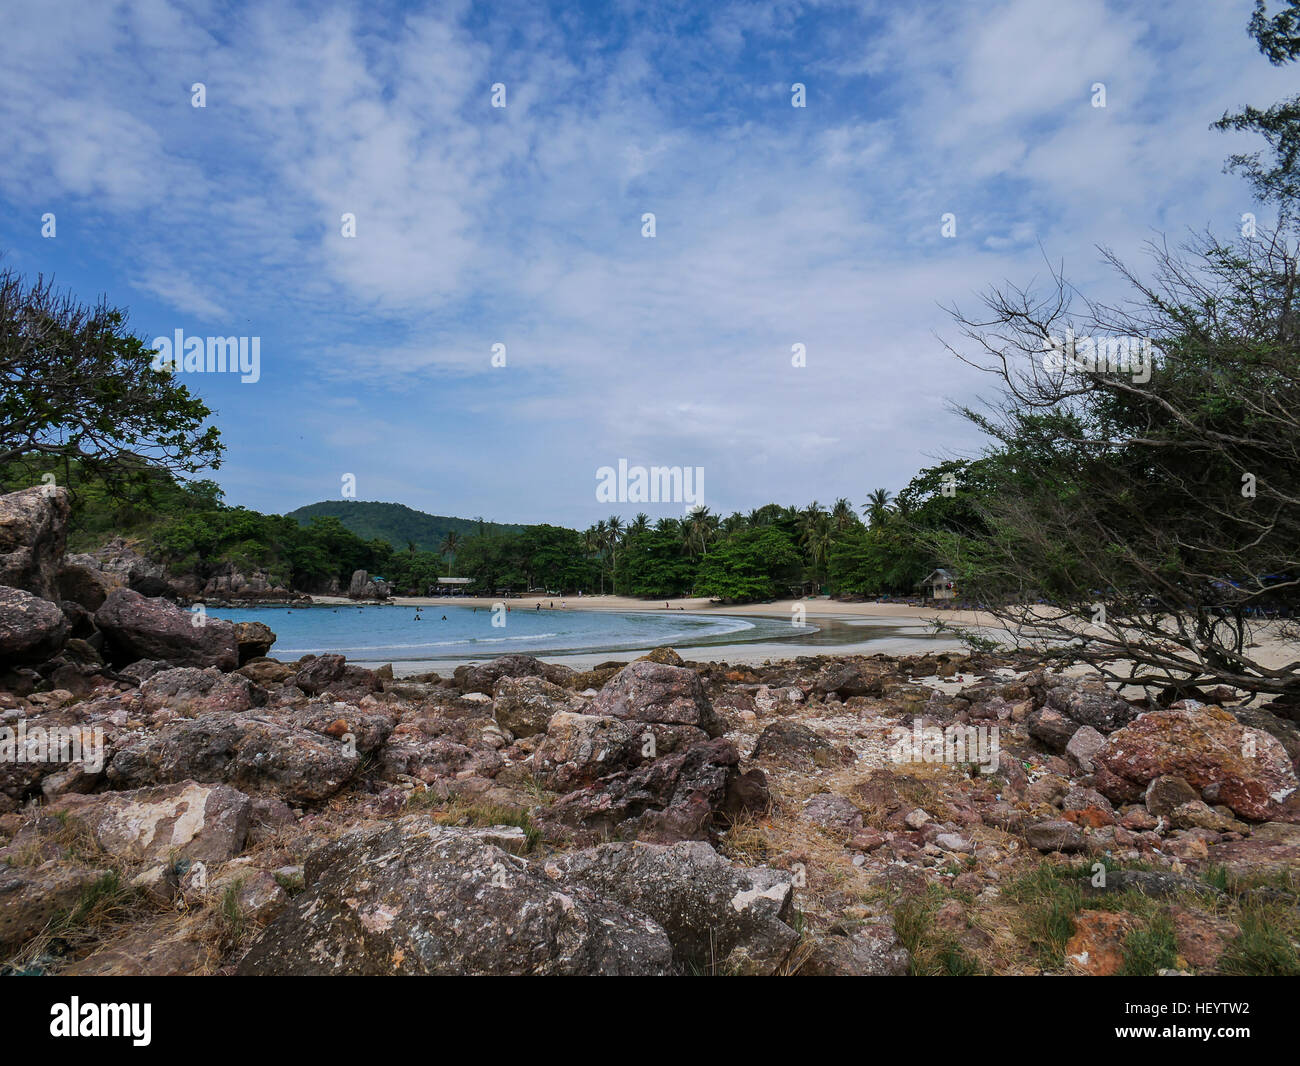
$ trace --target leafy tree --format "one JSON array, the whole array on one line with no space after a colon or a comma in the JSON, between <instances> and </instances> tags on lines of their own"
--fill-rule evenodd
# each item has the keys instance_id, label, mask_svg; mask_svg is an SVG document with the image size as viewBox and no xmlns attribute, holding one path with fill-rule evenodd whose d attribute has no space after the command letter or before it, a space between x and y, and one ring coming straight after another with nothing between
<instances>
[{"instance_id":1,"label":"leafy tree","mask_svg":"<svg viewBox=\"0 0 1300 1066\"><path fill-rule=\"evenodd\" d=\"M126 491L124 478L145 464L170 471L190 473L219 465L222 449L216 427L203 425L212 412L168 371L153 369L155 351L126 328L126 313L103 302L86 306L41 277L29 283L10 269L0 274L0 463L10 468L52 457L77 463L83 472L95 472L109 491Z\"/></svg>"}]
</instances>

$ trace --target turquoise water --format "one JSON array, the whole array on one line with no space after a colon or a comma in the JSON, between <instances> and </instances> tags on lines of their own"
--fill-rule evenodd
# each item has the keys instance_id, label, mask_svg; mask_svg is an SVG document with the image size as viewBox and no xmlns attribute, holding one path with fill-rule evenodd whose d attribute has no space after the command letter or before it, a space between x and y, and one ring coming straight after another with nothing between
<instances>
[{"instance_id":1,"label":"turquoise water","mask_svg":"<svg viewBox=\"0 0 1300 1066\"><path fill-rule=\"evenodd\" d=\"M813 636L818 630L813 625L794 631L788 621L756 617L744 618L671 611L620 612L562 609L536 611L532 606L514 606L505 614L490 609L438 604L421 608L417 622L415 607L393 605L278 607L209 610L211 616L237 621L265 622L278 636L270 655L288 661L306 654L339 653L358 663L479 659L508 653L553 654L630 650L668 645L678 648L703 645ZM493 626L494 616L505 625Z\"/></svg>"}]
</instances>

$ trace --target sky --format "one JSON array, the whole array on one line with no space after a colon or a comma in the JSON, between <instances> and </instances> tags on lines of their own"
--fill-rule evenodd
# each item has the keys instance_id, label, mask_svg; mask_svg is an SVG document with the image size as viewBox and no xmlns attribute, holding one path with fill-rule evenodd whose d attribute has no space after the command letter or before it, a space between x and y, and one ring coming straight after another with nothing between
<instances>
[{"instance_id":1,"label":"sky","mask_svg":"<svg viewBox=\"0 0 1300 1066\"><path fill-rule=\"evenodd\" d=\"M703 502L717 512L848 497L859 508L872 488L901 489L921 467L979 452L984 442L948 405L988 393L989 385L944 348L961 337L945 307L974 311L991 285L1042 283L1050 260L1089 296L1118 293L1099 245L1140 266L1144 242L1207 229L1231 237L1246 211L1269 217L1223 160L1257 141L1207 129L1225 111L1294 94L1296 71L1271 67L1245 32L1252 0L880 2L315 3L149 0L126 3L0 0L0 251L7 266L124 307L141 337L240 336L260 339L260 377L186 372L183 382L210 405L228 451L215 477L231 503L277 513L342 495L349 474L358 499L400 502L438 514L583 527L612 513L680 516L683 504L601 503L596 470L619 464L703 468Z\"/></svg>"}]
</instances>

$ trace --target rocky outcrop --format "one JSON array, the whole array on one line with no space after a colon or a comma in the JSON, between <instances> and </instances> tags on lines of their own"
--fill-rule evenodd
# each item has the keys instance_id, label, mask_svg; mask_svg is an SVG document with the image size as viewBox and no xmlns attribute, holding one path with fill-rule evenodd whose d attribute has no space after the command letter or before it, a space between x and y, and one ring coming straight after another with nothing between
<instances>
[{"instance_id":1,"label":"rocky outcrop","mask_svg":"<svg viewBox=\"0 0 1300 1066\"><path fill-rule=\"evenodd\" d=\"M223 670L233 670L239 665L237 644L234 627L231 622L186 611L163 599L147 597L125 588L113 590L95 614L95 623L104 634L114 662L123 665L142 659L163 660L171 664L202 667L215 666Z\"/></svg>"},{"instance_id":2,"label":"rocky outcrop","mask_svg":"<svg viewBox=\"0 0 1300 1066\"><path fill-rule=\"evenodd\" d=\"M243 975L658 975L670 971L673 950L666 932L649 917L582 886L552 879L493 842L494 831L443 827L416 815L388 825L354 830L309 857L305 874L307 888L267 930L238 965Z\"/></svg>"},{"instance_id":3,"label":"rocky outcrop","mask_svg":"<svg viewBox=\"0 0 1300 1066\"><path fill-rule=\"evenodd\" d=\"M68 636L69 628L64 614L56 604L18 588L0 586L0 668L44 661L57 653Z\"/></svg>"},{"instance_id":4,"label":"rocky outcrop","mask_svg":"<svg viewBox=\"0 0 1300 1066\"><path fill-rule=\"evenodd\" d=\"M386 600L391 596L391 590L389 584L381 580L371 578L366 570L355 570L351 577L347 594L350 599L357 600Z\"/></svg>"},{"instance_id":5,"label":"rocky outcrop","mask_svg":"<svg viewBox=\"0 0 1300 1066\"><path fill-rule=\"evenodd\" d=\"M238 663L242 667L252 659L267 656L276 640L276 635L265 623L245 621L234 623L234 629L237 648Z\"/></svg>"},{"instance_id":6,"label":"rocky outcrop","mask_svg":"<svg viewBox=\"0 0 1300 1066\"><path fill-rule=\"evenodd\" d=\"M64 487L39 486L0 496L0 585L18 588L48 600L58 600L58 570L63 558L66 541L66 530L71 508L69 491Z\"/></svg>"},{"instance_id":7,"label":"rocky outcrop","mask_svg":"<svg viewBox=\"0 0 1300 1066\"><path fill-rule=\"evenodd\" d=\"M585 705L585 701L574 696L571 691L539 677L512 678L503 676L495 685L493 704L494 717L497 723L516 737L526 737L545 732L552 716L561 711L580 712Z\"/></svg>"}]
</instances>

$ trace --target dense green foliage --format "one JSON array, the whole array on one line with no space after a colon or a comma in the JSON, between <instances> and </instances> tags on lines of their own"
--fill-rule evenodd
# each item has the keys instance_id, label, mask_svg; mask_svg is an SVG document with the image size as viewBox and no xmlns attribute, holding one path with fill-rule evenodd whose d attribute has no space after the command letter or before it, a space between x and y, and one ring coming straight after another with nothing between
<instances>
[{"instance_id":1,"label":"dense green foliage","mask_svg":"<svg viewBox=\"0 0 1300 1066\"><path fill-rule=\"evenodd\" d=\"M516 533L524 528L520 526L428 514L398 503L337 500L314 503L289 512L287 516L307 527L317 517L334 517L347 529L365 540L381 539L398 548L415 547L417 551L439 553L448 535L454 533L460 539L483 534Z\"/></svg>"}]
</instances>

